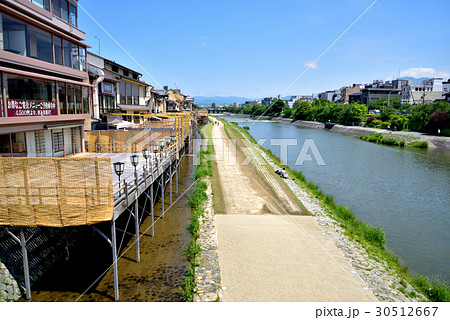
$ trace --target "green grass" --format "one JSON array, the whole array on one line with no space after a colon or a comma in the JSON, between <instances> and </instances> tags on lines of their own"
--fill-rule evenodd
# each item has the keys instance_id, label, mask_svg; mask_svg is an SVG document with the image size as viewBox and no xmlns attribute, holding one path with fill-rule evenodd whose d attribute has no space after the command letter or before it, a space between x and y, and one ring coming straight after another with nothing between
<instances>
[{"instance_id":1,"label":"green grass","mask_svg":"<svg viewBox=\"0 0 450 320\"><path fill-rule=\"evenodd\" d=\"M389 138L385 137L380 133L375 133L377 134L372 134L364 135L360 136L360 139L363 140L370 142L388 145L398 146L403 147L405 146L405 142L401 140L397 140L393 138Z\"/></svg>"},{"instance_id":2,"label":"green grass","mask_svg":"<svg viewBox=\"0 0 450 320\"><path fill-rule=\"evenodd\" d=\"M428 142L426 141L413 141L408 144L408 146L409 146L417 148L428 148Z\"/></svg>"},{"instance_id":3,"label":"green grass","mask_svg":"<svg viewBox=\"0 0 450 320\"><path fill-rule=\"evenodd\" d=\"M208 145L206 150L201 149L199 153L200 160L195 173L194 177L197 181L193 191L190 196L188 201L192 211L191 221L186 227L191 234L191 238L189 244L184 253L186 258L189 262L188 270L182 283L180 289L183 301L187 301L192 302L196 292L195 269L199 264L198 260L198 256L201 251L201 249L197 241L199 234L199 218L204 212L203 202L209 198L206 193L207 187L206 182L201 180L200 179L212 176L211 150L212 146ZM203 134L200 130L204 143L208 143ZM205 130L210 126L212 131L212 125L205 126Z\"/></svg>"},{"instance_id":4,"label":"green grass","mask_svg":"<svg viewBox=\"0 0 450 320\"><path fill-rule=\"evenodd\" d=\"M344 229L347 236L362 245L368 253L370 257L379 262L383 261L387 263L390 269L397 273L402 280L401 284L410 283L417 291L421 293L431 301L437 302L444 301L450 301L450 288L445 282L433 279L429 279L422 276L414 277L408 272L408 268L400 264L398 257L390 252L385 250L385 244L386 240L384 230L380 227L373 227L357 219L350 209L341 205L337 207L332 196L326 194L317 186L312 182L308 182L300 171L292 170L286 166L286 170L290 176L295 178L296 183L322 202L325 209ZM238 130L238 136L243 137L244 133L250 140L255 143L257 142L248 133L240 128L236 125L231 124L230 126ZM278 166L281 166L281 161L268 150L261 148ZM382 134L365 135L370 137L363 139L368 141L373 140L374 143ZM410 297L414 297L415 293L407 293Z\"/></svg>"}]
</instances>

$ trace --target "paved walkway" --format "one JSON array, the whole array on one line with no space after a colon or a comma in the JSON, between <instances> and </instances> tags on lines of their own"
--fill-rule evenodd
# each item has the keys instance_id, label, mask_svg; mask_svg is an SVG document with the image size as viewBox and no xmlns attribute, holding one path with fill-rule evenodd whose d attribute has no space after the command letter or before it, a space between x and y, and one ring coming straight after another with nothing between
<instances>
[{"instance_id":1,"label":"paved walkway","mask_svg":"<svg viewBox=\"0 0 450 320\"><path fill-rule=\"evenodd\" d=\"M225 157L217 162L228 214L216 216L219 248L219 255L223 292L223 301L377 301L375 297L362 281L331 240L326 237L318 223L311 216L290 216L275 210L267 210L268 206L267 200L261 195L265 192L257 189L245 173L248 169L238 165L233 157ZM213 135L215 151L231 155L222 124L213 128Z\"/></svg>"}]
</instances>

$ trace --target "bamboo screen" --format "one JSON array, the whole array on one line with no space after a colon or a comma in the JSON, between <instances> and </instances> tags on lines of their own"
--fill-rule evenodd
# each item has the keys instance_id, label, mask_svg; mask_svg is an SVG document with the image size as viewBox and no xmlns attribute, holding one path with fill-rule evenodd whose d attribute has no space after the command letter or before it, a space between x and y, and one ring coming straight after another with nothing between
<instances>
[{"instance_id":1,"label":"bamboo screen","mask_svg":"<svg viewBox=\"0 0 450 320\"><path fill-rule=\"evenodd\" d=\"M113 217L113 202L112 169L110 159L48 158L0 158L0 225L32 227L38 226L57 227L88 225L104 221L110 221Z\"/></svg>"}]
</instances>

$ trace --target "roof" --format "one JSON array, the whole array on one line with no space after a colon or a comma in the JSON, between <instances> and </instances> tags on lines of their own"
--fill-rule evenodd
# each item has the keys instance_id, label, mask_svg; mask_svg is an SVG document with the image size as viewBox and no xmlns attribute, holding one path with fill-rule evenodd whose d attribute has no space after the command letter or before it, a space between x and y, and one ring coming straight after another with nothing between
<instances>
[{"instance_id":1,"label":"roof","mask_svg":"<svg viewBox=\"0 0 450 320\"><path fill-rule=\"evenodd\" d=\"M136 111L150 111L150 108L148 106L142 105L132 105L118 104L118 107L123 110Z\"/></svg>"},{"instance_id":2,"label":"roof","mask_svg":"<svg viewBox=\"0 0 450 320\"><path fill-rule=\"evenodd\" d=\"M151 92L161 96L168 96L168 93L164 90L151 90Z\"/></svg>"}]
</instances>

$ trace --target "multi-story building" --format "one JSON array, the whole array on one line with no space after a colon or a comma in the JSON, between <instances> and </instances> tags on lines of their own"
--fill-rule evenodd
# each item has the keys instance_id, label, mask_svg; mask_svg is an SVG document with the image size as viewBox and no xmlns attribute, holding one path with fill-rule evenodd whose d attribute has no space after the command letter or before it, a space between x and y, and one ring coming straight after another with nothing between
<instances>
[{"instance_id":1,"label":"multi-story building","mask_svg":"<svg viewBox=\"0 0 450 320\"><path fill-rule=\"evenodd\" d=\"M442 98L443 86L443 78L433 77L435 78L428 79L421 82L423 83L419 85L411 84L403 87L401 92L402 96L401 103L417 104L430 103Z\"/></svg>"},{"instance_id":2,"label":"multi-story building","mask_svg":"<svg viewBox=\"0 0 450 320\"><path fill-rule=\"evenodd\" d=\"M362 92L359 84L353 84L352 87L349 87L345 86L340 89L341 95L341 101L340 101L342 104L346 104L350 102L350 95Z\"/></svg>"},{"instance_id":3,"label":"multi-story building","mask_svg":"<svg viewBox=\"0 0 450 320\"><path fill-rule=\"evenodd\" d=\"M99 121L105 121L108 114L113 113L119 113L128 114L124 117L131 121L135 121L133 115L143 113L150 113L152 110L152 91L153 87L141 80L142 75L137 72L117 63L90 52L88 52L87 58L88 60L89 74L93 89L93 113L93 117Z\"/></svg>"},{"instance_id":4,"label":"multi-story building","mask_svg":"<svg viewBox=\"0 0 450 320\"><path fill-rule=\"evenodd\" d=\"M261 101L261 105L264 106L268 106L270 105L277 100L277 98L271 97L267 97L265 98Z\"/></svg>"},{"instance_id":5,"label":"multi-story building","mask_svg":"<svg viewBox=\"0 0 450 320\"><path fill-rule=\"evenodd\" d=\"M0 156L51 157L65 156L84 151L84 127L90 125L90 101L89 96L90 86L87 72L85 34L78 27L77 2L62 0L1 0L0 6Z\"/></svg>"},{"instance_id":6,"label":"multi-story building","mask_svg":"<svg viewBox=\"0 0 450 320\"><path fill-rule=\"evenodd\" d=\"M442 83L442 91L443 99L450 102L450 79L448 79L448 80Z\"/></svg>"},{"instance_id":7,"label":"multi-story building","mask_svg":"<svg viewBox=\"0 0 450 320\"><path fill-rule=\"evenodd\" d=\"M323 99L327 100L331 102L339 102L341 98L341 91L339 90L330 90L318 94L318 99Z\"/></svg>"},{"instance_id":8,"label":"multi-story building","mask_svg":"<svg viewBox=\"0 0 450 320\"><path fill-rule=\"evenodd\" d=\"M361 93L349 94L349 103L356 102L364 104L368 107L370 106L370 103L376 100L384 98L392 98L400 95L401 90L391 87L368 87L361 89Z\"/></svg>"}]
</instances>

